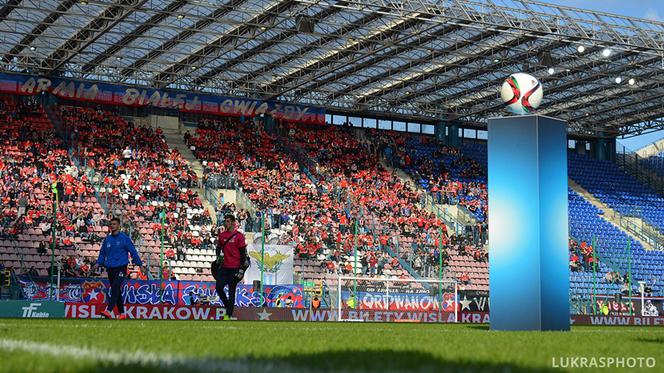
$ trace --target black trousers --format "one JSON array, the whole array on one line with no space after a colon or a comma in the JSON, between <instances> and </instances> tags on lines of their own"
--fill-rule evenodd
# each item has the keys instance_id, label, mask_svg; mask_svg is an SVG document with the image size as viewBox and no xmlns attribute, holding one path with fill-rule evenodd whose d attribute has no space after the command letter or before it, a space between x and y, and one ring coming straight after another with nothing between
<instances>
[{"instance_id":1,"label":"black trousers","mask_svg":"<svg viewBox=\"0 0 664 373\"><path fill-rule=\"evenodd\" d=\"M223 304L228 316L232 316L235 302L236 289L239 282L236 276L240 269L220 268L218 274L216 284L216 291ZM227 297L223 289L228 285L229 287L229 296Z\"/></svg>"},{"instance_id":2,"label":"black trousers","mask_svg":"<svg viewBox=\"0 0 664 373\"><path fill-rule=\"evenodd\" d=\"M120 267L107 268L107 272L109 281L111 287L110 291L111 291L110 295L107 309L110 313L116 305L120 314L124 313L124 307L122 297L122 286L127 275L127 265L119 266Z\"/></svg>"}]
</instances>

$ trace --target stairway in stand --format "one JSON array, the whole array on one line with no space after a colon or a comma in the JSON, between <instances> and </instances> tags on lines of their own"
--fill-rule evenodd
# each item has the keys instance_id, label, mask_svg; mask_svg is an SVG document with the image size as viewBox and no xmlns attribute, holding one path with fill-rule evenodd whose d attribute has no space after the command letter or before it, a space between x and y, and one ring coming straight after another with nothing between
<instances>
[{"instance_id":1,"label":"stairway in stand","mask_svg":"<svg viewBox=\"0 0 664 373\"><path fill-rule=\"evenodd\" d=\"M171 149L177 150L188 163L192 170L196 173L198 180L198 185L202 187L203 183L204 168L202 164L195 156L191 150L186 144L182 134L178 132L168 132L164 131L164 137L166 142ZM217 218L215 209L205 196L205 190L200 187L194 189L199 196L204 206L208 211L213 223L217 225Z\"/></svg>"}]
</instances>

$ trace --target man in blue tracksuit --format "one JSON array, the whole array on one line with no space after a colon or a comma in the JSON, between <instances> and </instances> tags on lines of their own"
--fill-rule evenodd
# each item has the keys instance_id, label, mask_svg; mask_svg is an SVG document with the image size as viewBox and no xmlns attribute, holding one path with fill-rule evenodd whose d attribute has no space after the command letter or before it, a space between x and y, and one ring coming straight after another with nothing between
<instances>
[{"instance_id":1,"label":"man in blue tracksuit","mask_svg":"<svg viewBox=\"0 0 664 373\"><path fill-rule=\"evenodd\" d=\"M134 264L140 266L142 271L145 271L141 260L130 238L124 233L120 231L120 220L117 218L112 218L110 223L111 233L104 240L102 244L96 265L103 266L106 268L111 289L110 297L107 309L102 312L102 315L107 318L112 318L110 313L117 304L119 315L118 319L125 319L124 307L121 293L122 285L127 275L128 255L130 253Z\"/></svg>"}]
</instances>

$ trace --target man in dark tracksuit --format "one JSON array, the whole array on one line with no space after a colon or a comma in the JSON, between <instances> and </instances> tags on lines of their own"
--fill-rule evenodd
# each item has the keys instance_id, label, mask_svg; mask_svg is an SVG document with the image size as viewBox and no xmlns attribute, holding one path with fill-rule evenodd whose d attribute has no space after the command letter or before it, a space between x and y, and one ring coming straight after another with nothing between
<instances>
[{"instance_id":1,"label":"man in dark tracksuit","mask_svg":"<svg viewBox=\"0 0 664 373\"><path fill-rule=\"evenodd\" d=\"M249 264L246 247L245 237L242 233L236 230L235 223L235 217L231 214L224 216L224 231L220 232L217 243L216 254L217 258L215 268L216 290L224 306L226 313L223 320L235 320L232 316L234 307L236 289L238 284L242 279L245 271ZM229 287L229 297L226 296L224 289L227 284ZM223 253L223 259L219 255Z\"/></svg>"},{"instance_id":2,"label":"man in dark tracksuit","mask_svg":"<svg viewBox=\"0 0 664 373\"><path fill-rule=\"evenodd\" d=\"M117 218L112 218L110 223L111 233L106 237L102 243L98 259L96 265L103 266L106 268L111 289L108 306L101 314L106 318L112 318L110 312L117 306L119 314L118 319L126 319L122 297L122 286L124 281L127 276L128 255L131 255L133 263L141 267L141 271L145 272L142 262L130 238L124 233L120 231L120 220Z\"/></svg>"}]
</instances>

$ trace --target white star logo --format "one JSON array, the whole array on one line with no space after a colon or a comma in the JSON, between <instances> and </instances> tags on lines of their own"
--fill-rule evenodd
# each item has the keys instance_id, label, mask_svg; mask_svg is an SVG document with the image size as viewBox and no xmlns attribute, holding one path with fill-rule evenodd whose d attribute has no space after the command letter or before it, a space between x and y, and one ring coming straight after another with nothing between
<instances>
[{"instance_id":1,"label":"white star logo","mask_svg":"<svg viewBox=\"0 0 664 373\"><path fill-rule=\"evenodd\" d=\"M89 299L96 299L97 294L97 290L95 289L93 289L89 294Z\"/></svg>"},{"instance_id":2,"label":"white star logo","mask_svg":"<svg viewBox=\"0 0 664 373\"><path fill-rule=\"evenodd\" d=\"M268 313L264 307L263 310L261 313L258 313L255 315L259 316L259 320L270 320L270 315L271 317L272 313Z\"/></svg>"},{"instance_id":3,"label":"white star logo","mask_svg":"<svg viewBox=\"0 0 664 373\"><path fill-rule=\"evenodd\" d=\"M469 306L472 301L467 299L465 295L464 298L464 299L460 301L460 303L462 306L461 310L463 311L465 309L470 310Z\"/></svg>"}]
</instances>

